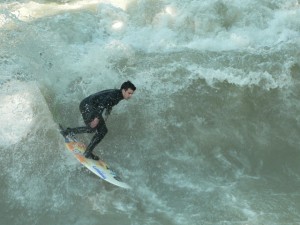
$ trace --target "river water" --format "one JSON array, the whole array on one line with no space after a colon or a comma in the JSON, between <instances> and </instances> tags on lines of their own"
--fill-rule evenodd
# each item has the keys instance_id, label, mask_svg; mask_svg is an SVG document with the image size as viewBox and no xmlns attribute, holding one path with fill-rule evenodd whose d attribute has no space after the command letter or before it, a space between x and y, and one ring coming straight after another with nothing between
<instances>
[{"instance_id":1,"label":"river water","mask_svg":"<svg viewBox=\"0 0 300 225\"><path fill-rule=\"evenodd\" d=\"M300 224L300 52L300 0L185 0L113 0L69 1L25 0L21 1L1 1L0 6L0 153L0 200L1 224L92 225L265 225ZM84 97L101 90L119 87L125 80L130 80L138 87L131 100L119 102L107 122L109 133L94 151L115 170L133 189L129 191L122 189L100 180L77 162L66 150L63 139L58 132L57 122L72 127L84 124L77 107ZM88 133L77 137L86 143L92 138Z\"/></svg>"}]
</instances>

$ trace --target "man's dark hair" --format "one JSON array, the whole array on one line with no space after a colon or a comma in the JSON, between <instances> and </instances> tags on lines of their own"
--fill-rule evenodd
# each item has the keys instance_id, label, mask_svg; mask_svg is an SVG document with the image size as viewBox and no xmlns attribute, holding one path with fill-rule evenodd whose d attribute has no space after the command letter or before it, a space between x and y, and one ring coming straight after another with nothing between
<instances>
[{"instance_id":1,"label":"man's dark hair","mask_svg":"<svg viewBox=\"0 0 300 225\"><path fill-rule=\"evenodd\" d=\"M131 88L134 92L136 89L135 85L128 80L129 81L127 81L122 84L120 89L122 90L122 89L126 90L130 88L130 90Z\"/></svg>"}]
</instances>

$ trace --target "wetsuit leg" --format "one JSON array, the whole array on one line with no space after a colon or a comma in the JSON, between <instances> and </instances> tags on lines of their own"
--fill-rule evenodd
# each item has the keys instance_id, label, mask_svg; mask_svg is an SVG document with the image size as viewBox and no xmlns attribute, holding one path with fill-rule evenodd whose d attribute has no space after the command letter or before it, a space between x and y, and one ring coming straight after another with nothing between
<instances>
[{"instance_id":1,"label":"wetsuit leg","mask_svg":"<svg viewBox=\"0 0 300 225\"><path fill-rule=\"evenodd\" d=\"M90 127L88 125L84 127L71 128L67 128L67 132L70 133L78 134L83 133L90 133L95 132L96 129L94 129Z\"/></svg>"},{"instance_id":2,"label":"wetsuit leg","mask_svg":"<svg viewBox=\"0 0 300 225\"><path fill-rule=\"evenodd\" d=\"M106 134L107 134L108 130L106 126L105 122L103 118L100 118L99 124L96 128L96 132L88 146L86 150L86 153L89 153L93 151L95 147L99 144Z\"/></svg>"},{"instance_id":3,"label":"wetsuit leg","mask_svg":"<svg viewBox=\"0 0 300 225\"><path fill-rule=\"evenodd\" d=\"M85 100L83 100L80 104L79 109L82 115L84 121L86 125L85 127L67 128L65 132L66 132L66 134L72 133L76 134L85 133L91 133L96 131L96 128L91 128L89 125L89 124L95 117L95 112L90 105L85 102Z\"/></svg>"}]
</instances>

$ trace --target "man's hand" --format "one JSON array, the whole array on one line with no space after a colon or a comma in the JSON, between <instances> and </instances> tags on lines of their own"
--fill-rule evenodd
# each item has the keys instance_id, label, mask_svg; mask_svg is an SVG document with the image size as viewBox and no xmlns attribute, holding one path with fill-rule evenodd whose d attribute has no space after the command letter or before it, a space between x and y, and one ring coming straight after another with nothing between
<instances>
[{"instance_id":1,"label":"man's hand","mask_svg":"<svg viewBox=\"0 0 300 225\"><path fill-rule=\"evenodd\" d=\"M99 123L99 119L97 118L95 118L91 123L90 121L90 126L91 128L95 128L98 124Z\"/></svg>"}]
</instances>

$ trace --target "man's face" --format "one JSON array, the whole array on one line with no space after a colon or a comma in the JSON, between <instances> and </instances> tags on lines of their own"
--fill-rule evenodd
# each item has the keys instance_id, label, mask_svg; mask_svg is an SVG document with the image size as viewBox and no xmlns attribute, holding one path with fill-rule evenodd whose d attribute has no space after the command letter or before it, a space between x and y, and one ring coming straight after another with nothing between
<instances>
[{"instance_id":1,"label":"man's face","mask_svg":"<svg viewBox=\"0 0 300 225\"><path fill-rule=\"evenodd\" d=\"M127 90L123 89L122 90L123 98L127 100L130 99L134 92L132 89L128 88Z\"/></svg>"}]
</instances>

